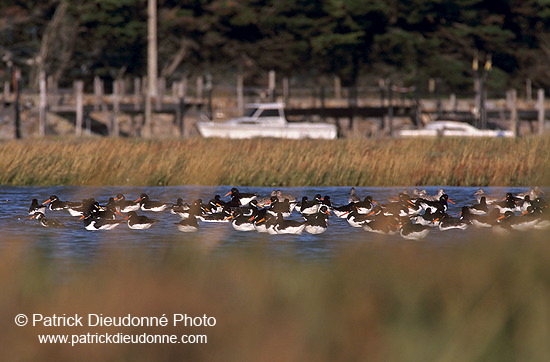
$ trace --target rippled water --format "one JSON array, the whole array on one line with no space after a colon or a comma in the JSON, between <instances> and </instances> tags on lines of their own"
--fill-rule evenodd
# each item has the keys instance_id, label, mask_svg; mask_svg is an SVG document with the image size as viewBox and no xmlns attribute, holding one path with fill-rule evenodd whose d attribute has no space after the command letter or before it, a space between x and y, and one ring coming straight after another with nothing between
<instances>
[{"instance_id":1,"label":"rippled water","mask_svg":"<svg viewBox=\"0 0 550 362\"><path fill-rule=\"evenodd\" d=\"M197 198L208 200L216 194L224 195L230 190L230 186L207 187L202 186L150 187L137 188L131 187L80 187L74 186L52 187L14 187L0 186L0 221L1 249L14 238L5 235L16 235L33 242L33 246L42 251L46 257L62 261L87 262L94 259L106 245L122 252L137 248L156 254L162 253L179 243L193 243L210 252L222 255L229 251L253 250L260 249L262 253L277 255L294 255L309 261L329 260L338 250L374 240L383 240L389 243L407 243L399 235L386 237L351 227L346 220L332 216L329 220L329 228L325 233L316 235L271 235L254 232L235 231L229 223L202 223L197 233L181 233L174 224L181 219L167 210L160 213L138 211L161 221L147 230L131 230L124 223L112 231L89 231L84 228L82 222L71 216L66 211L48 212L48 217L58 219L65 224L66 228L44 228L35 220L28 220L27 211L33 198L37 198L41 202L47 200L50 194L54 194L64 201L76 201L86 198L93 197L103 204L118 193L124 193L128 199L135 199L144 191L151 199L175 203L180 196L188 203ZM476 234L487 233L491 231L471 228L466 230L451 230L443 232L434 228L423 242L428 246L443 246L462 241ZM285 193L312 198L315 194L330 195L334 204L339 205L347 203L350 187L300 187L282 189ZM443 187L456 205L449 204L449 213L457 216L461 206L474 203L477 187ZM355 189L360 197L371 195L375 201L384 202L396 196L405 187L381 188L360 187ZM529 188L512 188L494 187L483 189L491 195L504 196L506 192L524 192ZM268 196L273 188L239 187L240 192L255 192L262 196ZM431 194L435 194L440 187L423 187Z\"/></svg>"}]
</instances>

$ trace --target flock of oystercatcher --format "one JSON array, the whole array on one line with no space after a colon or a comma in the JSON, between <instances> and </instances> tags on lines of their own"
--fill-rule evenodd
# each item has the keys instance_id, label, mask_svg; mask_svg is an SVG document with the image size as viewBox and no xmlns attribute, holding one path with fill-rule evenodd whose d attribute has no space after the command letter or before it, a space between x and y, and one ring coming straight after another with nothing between
<instances>
[{"instance_id":1,"label":"flock of oystercatcher","mask_svg":"<svg viewBox=\"0 0 550 362\"><path fill-rule=\"evenodd\" d=\"M85 199L79 202L62 201L54 194L40 204L37 199L33 199L29 211L30 219L36 219L43 227L63 227L64 223L49 217L50 212L65 211L81 220L86 230L110 230L126 222L130 229L148 229L160 220L142 214L148 212L160 213L168 211L180 217L179 221L174 223L178 230L185 232L197 231L202 223L230 223L235 230L264 232L271 234L299 234L303 233L318 234L326 231L329 224L328 220L331 215L345 220L353 227L362 228L366 231L387 234L399 234L406 239L423 239L434 227L441 230L464 229L468 227L493 228L500 230L550 229L550 220L547 201L543 196L544 192L538 187L532 188L526 193L508 193L504 199L493 198L480 189L473 195L471 204L462 206L459 215L451 216L448 212L448 203L454 203L444 190L440 189L436 195L429 195L425 190L403 191L393 199L382 202L373 200L371 196L359 197L352 186L345 204L337 206L332 201L330 196L317 194L311 199L306 195L299 199L276 189L267 197L261 199L257 193L244 193L233 187L225 196L216 195L205 203L201 198L185 204L181 197L174 204L151 200L145 192L135 200L127 200L122 193L112 197L103 206L93 198Z\"/></svg>"}]
</instances>

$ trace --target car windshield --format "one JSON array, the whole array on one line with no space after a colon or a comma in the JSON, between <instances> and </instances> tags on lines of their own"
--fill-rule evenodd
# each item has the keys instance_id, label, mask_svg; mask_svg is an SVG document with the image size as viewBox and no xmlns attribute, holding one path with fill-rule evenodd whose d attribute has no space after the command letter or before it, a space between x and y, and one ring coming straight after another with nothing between
<instances>
[{"instance_id":1,"label":"car windshield","mask_svg":"<svg viewBox=\"0 0 550 362\"><path fill-rule=\"evenodd\" d=\"M258 116L261 117L279 117L279 113L278 109L264 109L260 115Z\"/></svg>"},{"instance_id":2,"label":"car windshield","mask_svg":"<svg viewBox=\"0 0 550 362\"><path fill-rule=\"evenodd\" d=\"M245 111L244 116L247 117L251 117L257 112L257 108L247 108Z\"/></svg>"}]
</instances>

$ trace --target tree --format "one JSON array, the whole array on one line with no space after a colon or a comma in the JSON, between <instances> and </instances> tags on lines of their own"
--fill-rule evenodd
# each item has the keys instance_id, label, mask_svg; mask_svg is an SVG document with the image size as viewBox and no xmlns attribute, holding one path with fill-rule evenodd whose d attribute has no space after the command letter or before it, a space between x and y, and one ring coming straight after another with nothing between
<instances>
[{"instance_id":1,"label":"tree","mask_svg":"<svg viewBox=\"0 0 550 362\"><path fill-rule=\"evenodd\" d=\"M146 15L147 9L146 0L81 0L81 2L72 3L72 15L76 18L79 25L78 37L75 49L72 76L90 76L90 71L99 76L115 78L123 73L136 74L144 74L146 63L146 48L147 30Z\"/></svg>"}]
</instances>

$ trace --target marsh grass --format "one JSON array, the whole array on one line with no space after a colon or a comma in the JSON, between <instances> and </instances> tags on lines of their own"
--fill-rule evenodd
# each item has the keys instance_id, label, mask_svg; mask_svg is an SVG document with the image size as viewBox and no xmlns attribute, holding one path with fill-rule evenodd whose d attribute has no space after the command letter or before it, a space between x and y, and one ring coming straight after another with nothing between
<instances>
[{"instance_id":1,"label":"marsh grass","mask_svg":"<svg viewBox=\"0 0 550 362\"><path fill-rule=\"evenodd\" d=\"M345 361L368 360L415 361L493 361L546 360L550 353L550 262L550 245L543 233L509 235L493 240L466 241L462 244L442 247L413 242L389 244L382 237L342 251L327 263L309 263L293 258L273 259L261 253L215 257L180 242L156 258L135 251L120 253L105 247L100 257L88 265L71 268L69 273L60 272L59 265L40 254L29 252L33 243L13 238L0 255L0 319L4 327L0 333L3 345L0 355L3 360L119 360L145 361L150 360L275 361ZM217 321L216 327L150 327L97 328L15 327L13 319L17 313L68 314L102 313L107 316L158 316L176 313L214 316ZM95 333L207 334L208 345L108 345L90 344L73 347L64 345L39 345L37 333Z\"/></svg>"},{"instance_id":2,"label":"marsh grass","mask_svg":"<svg viewBox=\"0 0 550 362\"><path fill-rule=\"evenodd\" d=\"M282 140L268 139L246 140L196 139L182 140L89 139L85 140L33 139L0 143L0 185L81 185L164 186L188 184L213 185L274 186L386 186L419 185L476 186L523 186L542 185L550 176L550 137L528 137L515 139L446 139L333 140Z\"/></svg>"}]
</instances>

